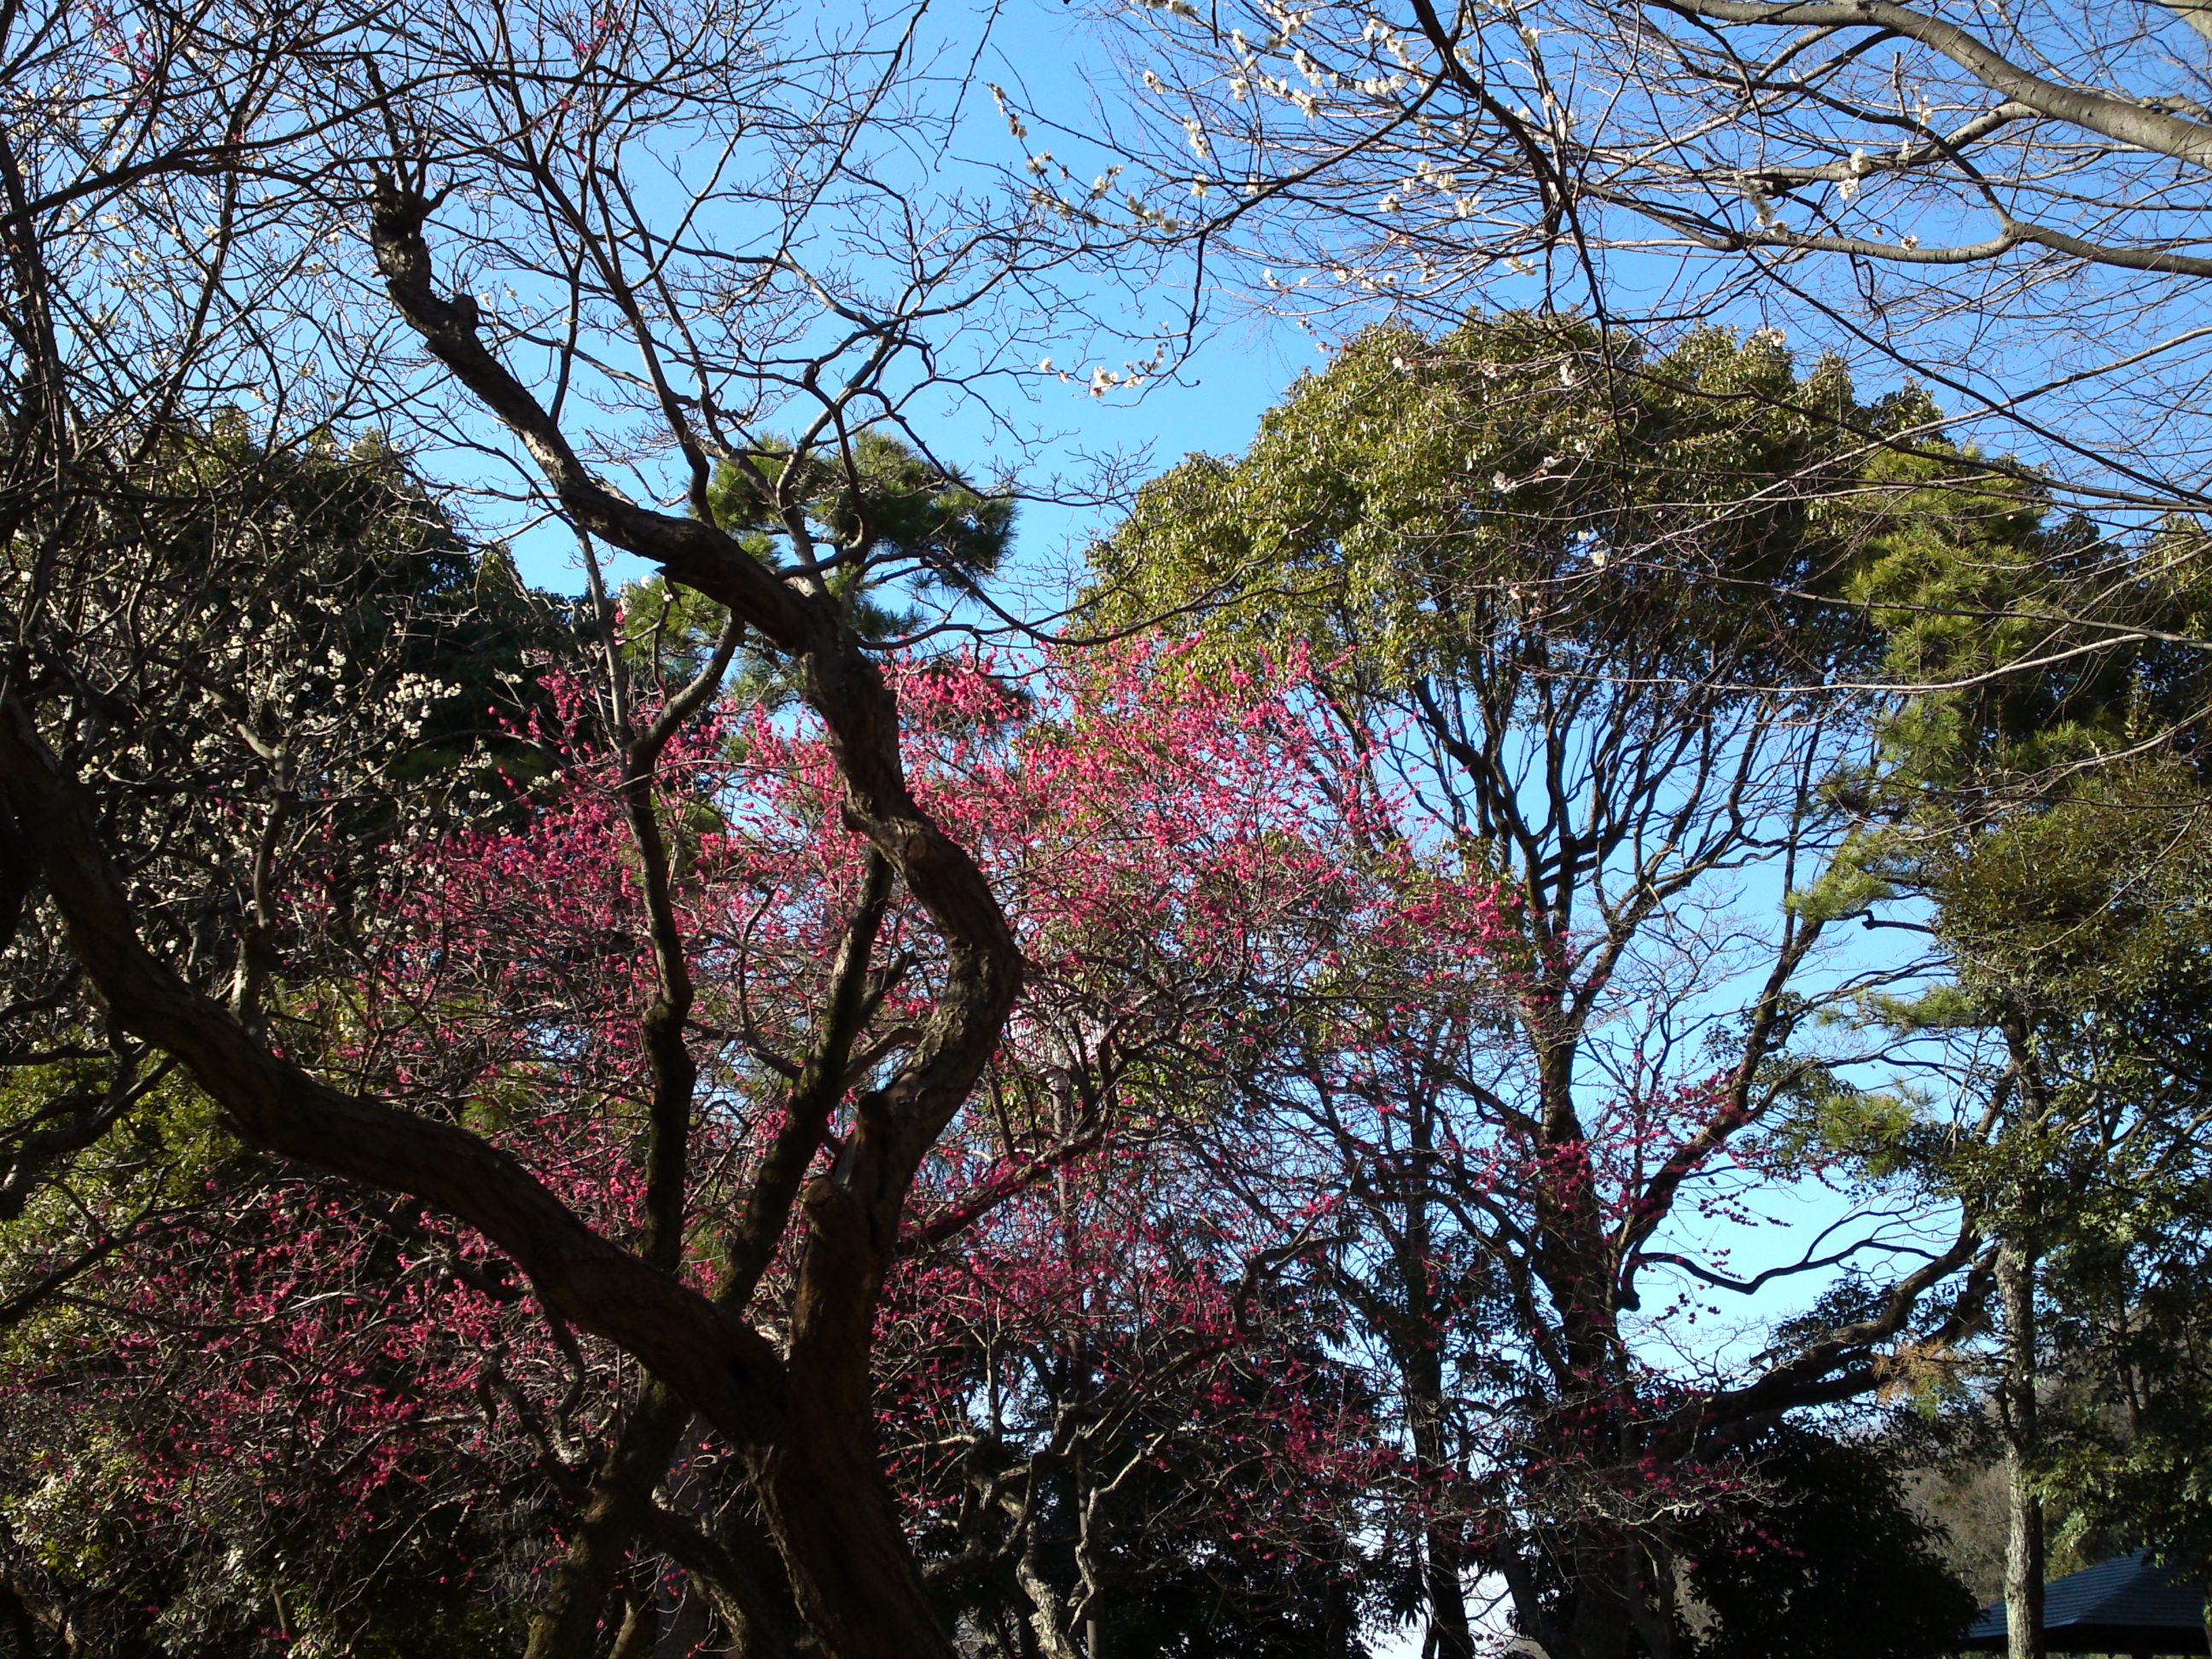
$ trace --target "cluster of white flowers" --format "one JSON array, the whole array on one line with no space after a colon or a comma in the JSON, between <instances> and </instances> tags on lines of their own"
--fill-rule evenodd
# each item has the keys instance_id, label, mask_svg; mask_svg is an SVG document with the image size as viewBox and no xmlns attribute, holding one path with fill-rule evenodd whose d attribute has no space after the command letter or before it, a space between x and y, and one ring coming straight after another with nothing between
<instances>
[{"instance_id":1,"label":"cluster of white flowers","mask_svg":"<svg viewBox=\"0 0 2212 1659\"><path fill-rule=\"evenodd\" d=\"M1164 234L1174 234L1182 228L1183 222L1156 208L1133 191L1125 193L1123 200L1130 214L1139 223L1150 225Z\"/></svg>"},{"instance_id":2,"label":"cluster of white flowers","mask_svg":"<svg viewBox=\"0 0 2212 1659\"><path fill-rule=\"evenodd\" d=\"M1001 115L1006 121L1012 136L1018 139L1027 137L1028 129L1019 114L1011 105L1003 89L994 83L986 83Z\"/></svg>"},{"instance_id":3,"label":"cluster of white flowers","mask_svg":"<svg viewBox=\"0 0 2212 1659\"><path fill-rule=\"evenodd\" d=\"M1165 356L1165 346L1161 344L1147 359L1125 361L1119 373L1102 363L1093 366L1087 374L1080 377L1089 395L1097 398L1116 388L1133 389L1143 386L1158 369ZM1063 383L1073 383L1079 379L1079 374L1056 368L1053 359L1047 356L1037 363L1038 372L1052 375Z\"/></svg>"},{"instance_id":4,"label":"cluster of white flowers","mask_svg":"<svg viewBox=\"0 0 2212 1659\"><path fill-rule=\"evenodd\" d=\"M1781 223L1778 211L1759 179L1750 175L1740 175L1737 181L1738 188L1744 199L1753 206L1756 222L1762 228L1774 228Z\"/></svg>"},{"instance_id":5,"label":"cluster of white flowers","mask_svg":"<svg viewBox=\"0 0 2212 1659\"><path fill-rule=\"evenodd\" d=\"M1253 69L1261 56L1278 52L1290 43L1289 31L1265 34L1255 42L1248 39L1240 29L1231 29L1230 37L1232 51L1245 70Z\"/></svg>"},{"instance_id":6,"label":"cluster of white flowers","mask_svg":"<svg viewBox=\"0 0 2212 1659\"><path fill-rule=\"evenodd\" d=\"M1838 195L1846 202L1852 200L1859 191L1861 180L1876 170L1876 164L1863 147L1854 149L1846 165L1846 176L1838 181Z\"/></svg>"}]
</instances>

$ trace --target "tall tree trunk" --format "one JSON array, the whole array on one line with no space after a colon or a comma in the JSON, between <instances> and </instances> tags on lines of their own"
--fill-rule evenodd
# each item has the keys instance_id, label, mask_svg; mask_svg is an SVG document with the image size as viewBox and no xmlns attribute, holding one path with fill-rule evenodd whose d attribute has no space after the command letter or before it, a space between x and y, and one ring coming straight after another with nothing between
<instances>
[{"instance_id":1,"label":"tall tree trunk","mask_svg":"<svg viewBox=\"0 0 2212 1659\"><path fill-rule=\"evenodd\" d=\"M2045 1565L2044 1516L2031 1480L2039 1447L2036 1391L2038 1349L2035 1303L2035 1257L2032 1249L2015 1238L2002 1245L1996 1267L2004 1318L2003 1374L2001 1393L2001 1417L2006 1445L2008 1520L2004 1595L2007 1617L2008 1659L2044 1659Z\"/></svg>"},{"instance_id":2,"label":"tall tree trunk","mask_svg":"<svg viewBox=\"0 0 2212 1659\"><path fill-rule=\"evenodd\" d=\"M1637 1594L1635 1563L1638 1552L1625 1540L1592 1531L1571 1550L1571 1559L1575 1589L1574 1610L1566 1630L1568 1653L1549 1655L1547 1659L1629 1659L1636 1622L1632 1601Z\"/></svg>"},{"instance_id":3,"label":"tall tree trunk","mask_svg":"<svg viewBox=\"0 0 2212 1659\"><path fill-rule=\"evenodd\" d=\"M1445 1516L1431 1516L1424 1523L1422 1533L1421 1586L1428 1610L1428 1633L1423 1650L1435 1659L1474 1659L1474 1647L1462 1583L1464 1553L1454 1519ZM1424 1365L1419 1358L1406 1370L1405 1383L1414 1453L1418 1467L1432 1480L1443 1481L1448 1475L1443 1422L1445 1407L1435 1354L1429 1352Z\"/></svg>"},{"instance_id":4,"label":"tall tree trunk","mask_svg":"<svg viewBox=\"0 0 2212 1659\"><path fill-rule=\"evenodd\" d=\"M1431 1518L1424 1528L1423 1590L1430 1609L1429 1640L1424 1650L1439 1659L1474 1659L1474 1644L1466 1606L1462 1578L1463 1558L1455 1530L1448 1522Z\"/></svg>"},{"instance_id":5,"label":"tall tree trunk","mask_svg":"<svg viewBox=\"0 0 2212 1659\"><path fill-rule=\"evenodd\" d=\"M623 1571L641 1516L670 1464L692 1414L689 1404L656 1380L648 1380L595 1476L593 1491L568 1550L558 1568L545 1607L532 1621L526 1659L586 1659L594 1651L601 1613Z\"/></svg>"},{"instance_id":6,"label":"tall tree trunk","mask_svg":"<svg viewBox=\"0 0 2212 1659\"><path fill-rule=\"evenodd\" d=\"M866 1206L855 1194L902 1194L910 1175L874 1096L864 1098L836 1175L813 1180L802 1200L808 1224L790 1320L788 1426L777 1443L748 1460L769 1530L789 1569L792 1587L805 1623L832 1656L954 1659L954 1649L939 1626L874 1449L870 1341L878 1293L896 1243L896 1202Z\"/></svg>"},{"instance_id":7,"label":"tall tree trunk","mask_svg":"<svg viewBox=\"0 0 2212 1659\"><path fill-rule=\"evenodd\" d=\"M1437 1310L1431 1185L1436 1150L1436 1117L1431 1102L1422 1101L1411 1113L1411 1149L1415 1156L1412 1188L1407 1192L1399 1272L1406 1300L1405 1323L1397 1342L1400 1376L1418 1472L1439 1494L1448 1489L1457 1469L1446 1436L1449 1408L1444 1391L1442 1348L1443 1322ZM1474 1650L1462 1577L1464 1553L1456 1527L1449 1516L1431 1516L1422 1526L1420 1571L1429 1622L1423 1650L1429 1659L1474 1659Z\"/></svg>"},{"instance_id":8,"label":"tall tree trunk","mask_svg":"<svg viewBox=\"0 0 2212 1659\"><path fill-rule=\"evenodd\" d=\"M657 1588L648 1583L633 1586L626 1599L626 1615L617 1634L609 1659L645 1659L656 1639L659 1625Z\"/></svg>"}]
</instances>

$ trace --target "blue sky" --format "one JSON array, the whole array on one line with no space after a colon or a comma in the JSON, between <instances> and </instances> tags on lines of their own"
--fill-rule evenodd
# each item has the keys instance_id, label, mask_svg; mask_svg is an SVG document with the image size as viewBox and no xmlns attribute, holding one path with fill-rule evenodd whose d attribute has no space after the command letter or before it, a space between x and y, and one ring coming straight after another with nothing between
<instances>
[{"instance_id":1,"label":"blue sky","mask_svg":"<svg viewBox=\"0 0 2212 1659\"><path fill-rule=\"evenodd\" d=\"M1155 381L1137 394L1118 393L1095 399L1079 385L1042 377L1029 406L1012 411L1015 420L1057 434L1029 471L1048 491L1053 469L1079 469L1085 454L1103 451L1149 454L1145 476L1162 470L1190 452L1233 453L1249 444L1262 412L1276 401L1300 370L1323 363L1314 338L1289 325L1258 315L1222 327L1203 343L1176 378ZM1026 568L1042 573L1079 556L1088 539L1113 521L1112 511L1032 500L1022 504L1018 550ZM515 549L526 578L536 586L578 592L583 584L573 540L564 530L542 529L520 538ZM940 428L943 453L980 475L1011 459L994 447L983 422L972 412L952 410Z\"/></svg>"}]
</instances>

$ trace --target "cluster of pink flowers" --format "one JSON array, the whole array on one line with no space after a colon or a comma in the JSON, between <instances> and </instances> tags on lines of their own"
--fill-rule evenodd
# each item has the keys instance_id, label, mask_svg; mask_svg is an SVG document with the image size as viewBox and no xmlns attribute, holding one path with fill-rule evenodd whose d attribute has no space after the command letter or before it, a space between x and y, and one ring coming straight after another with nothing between
<instances>
[{"instance_id":1,"label":"cluster of pink flowers","mask_svg":"<svg viewBox=\"0 0 2212 1659\"><path fill-rule=\"evenodd\" d=\"M984 866L1026 957L1028 986L989 1078L925 1168L880 1334L884 1449L919 1532L969 1524L978 1468L1084 1468L1108 1484L1139 1465L1180 1494L1182 1524L1294 1553L1324 1493L1346 1538L1385 1488L1414 1516L1459 1517L1472 1547L1488 1525L1468 1492L1511 1465L1528 1502L1595 1480L1620 1503L1691 1502L1685 1476L1638 1455L1624 1425L1676 1409L1662 1378L1598 1366L1555 1403L1540 1435L1449 1471L1409 1458L1371 1335L1351 1328L1316 1264L1344 1259L1364 1187L1448 1164L1460 1200L1511 1216L1584 1205L1600 1231L1634 1230L1662 1168L1726 1109L1720 1077L1636 1089L1604 1105L1581 1139L1539 1144L1512 1112L1431 1113L1437 1079L1492 1065L1530 993L1534 946L1511 884L1394 790L1382 752L1331 718L1298 659L1206 672L1190 653L1140 646L1112 655L895 665L915 792ZM137 1504L175 1510L207 1468L267 1469L264 1501L376 1508L395 1486L467 1468L516 1480L586 1451L616 1402L621 1367L549 1327L500 1261L433 1218L258 1177L215 1200L217 1219L101 1269L113 1319L70 1369L101 1371L82 1410L98 1418L129 1393ZM376 950L357 981L300 992L325 1065L494 1136L592 1223L622 1237L641 1227L646 1065L637 1021L655 986L618 763L595 750L585 689L553 683L554 718L532 736L558 762L507 818L417 845L388 871ZM804 717L761 706L720 709L677 735L654 784L675 860L674 898L700 989L691 1040L702 1062L690 1270L704 1284L716 1226L805 1048L867 856L843 820L834 757ZM925 918L896 898L877 948L887 980L859 1052L895 1057L927 1012L939 956ZM1482 1316L1482 1274L1437 1255L1420 1340L1441 1354ZM773 1323L780 1282L772 1273L756 1310Z\"/></svg>"}]
</instances>

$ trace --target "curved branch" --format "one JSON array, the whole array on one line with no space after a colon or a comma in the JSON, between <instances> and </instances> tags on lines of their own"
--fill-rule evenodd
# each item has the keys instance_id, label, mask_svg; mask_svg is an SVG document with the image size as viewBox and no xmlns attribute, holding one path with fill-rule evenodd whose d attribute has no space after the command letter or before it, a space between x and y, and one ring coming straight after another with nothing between
<instances>
[{"instance_id":1,"label":"curved branch","mask_svg":"<svg viewBox=\"0 0 2212 1659\"><path fill-rule=\"evenodd\" d=\"M2064 86L2017 65L1964 28L1889 0L1662 0L1665 9L1725 23L1780 27L1879 28L1908 38L1943 55L2008 100L2045 117L2212 171L2212 126L2171 116L2106 94Z\"/></svg>"},{"instance_id":2,"label":"curved branch","mask_svg":"<svg viewBox=\"0 0 2212 1659\"><path fill-rule=\"evenodd\" d=\"M331 1087L257 1042L222 1004L195 989L145 948L106 856L88 792L63 772L19 701L0 704L0 787L68 928L74 950L119 1025L179 1060L248 1143L336 1175L422 1198L483 1232L529 1275L549 1309L563 1320L623 1347L678 1390L738 1447L757 1448L777 1436L786 1414L783 1368L766 1340L708 1299L593 1231L514 1158L467 1131Z\"/></svg>"}]
</instances>

